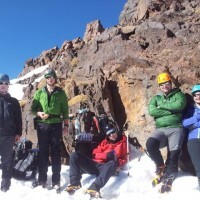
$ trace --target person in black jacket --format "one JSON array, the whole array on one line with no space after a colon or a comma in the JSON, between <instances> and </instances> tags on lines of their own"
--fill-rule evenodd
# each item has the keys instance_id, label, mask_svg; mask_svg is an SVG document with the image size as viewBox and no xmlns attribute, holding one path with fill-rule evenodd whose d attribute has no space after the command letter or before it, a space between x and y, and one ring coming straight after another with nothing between
<instances>
[{"instance_id":1,"label":"person in black jacket","mask_svg":"<svg viewBox=\"0 0 200 200\"><path fill-rule=\"evenodd\" d=\"M0 152L2 168L2 172L1 191L5 192L10 189L12 175L13 167L13 147L15 142L19 140L22 133L22 118L21 109L19 103L17 99L10 96L8 92L9 84L10 84L9 77L7 74L0 74Z\"/></svg>"}]
</instances>

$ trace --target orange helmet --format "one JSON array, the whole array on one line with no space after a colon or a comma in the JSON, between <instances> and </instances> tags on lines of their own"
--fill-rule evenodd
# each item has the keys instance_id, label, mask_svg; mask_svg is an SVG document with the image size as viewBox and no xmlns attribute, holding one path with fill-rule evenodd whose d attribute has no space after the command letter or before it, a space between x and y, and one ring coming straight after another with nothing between
<instances>
[{"instance_id":1,"label":"orange helmet","mask_svg":"<svg viewBox=\"0 0 200 200\"><path fill-rule=\"evenodd\" d=\"M158 75L157 80L158 84L161 84L166 82L171 81L171 78L169 74L167 73L162 73Z\"/></svg>"}]
</instances>

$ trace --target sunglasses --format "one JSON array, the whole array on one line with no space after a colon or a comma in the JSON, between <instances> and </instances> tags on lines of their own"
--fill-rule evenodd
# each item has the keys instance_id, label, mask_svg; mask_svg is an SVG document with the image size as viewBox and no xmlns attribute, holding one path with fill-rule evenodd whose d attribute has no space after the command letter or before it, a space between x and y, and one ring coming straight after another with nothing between
<instances>
[{"instance_id":1,"label":"sunglasses","mask_svg":"<svg viewBox=\"0 0 200 200\"><path fill-rule=\"evenodd\" d=\"M110 136L115 134L117 132L112 132L108 134L108 137L110 137Z\"/></svg>"},{"instance_id":2,"label":"sunglasses","mask_svg":"<svg viewBox=\"0 0 200 200\"><path fill-rule=\"evenodd\" d=\"M166 86L170 86L171 84L171 82L167 82L159 84L160 87Z\"/></svg>"},{"instance_id":3,"label":"sunglasses","mask_svg":"<svg viewBox=\"0 0 200 200\"><path fill-rule=\"evenodd\" d=\"M200 97L200 93L196 93L192 95L194 96L192 97Z\"/></svg>"},{"instance_id":4,"label":"sunglasses","mask_svg":"<svg viewBox=\"0 0 200 200\"><path fill-rule=\"evenodd\" d=\"M54 77L52 76L47 76L44 78L48 79L52 79L50 78L54 79Z\"/></svg>"},{"instance_id":5,"label":"sunglasses","mask_svg":"<svg viewBox=\"0 0 200 200\"><path fill-rule=\"evenodd\" d=\"M4 82L0 81L0 85L9 85L9 83L8 82Z\"/></svg>"}]
</instances>

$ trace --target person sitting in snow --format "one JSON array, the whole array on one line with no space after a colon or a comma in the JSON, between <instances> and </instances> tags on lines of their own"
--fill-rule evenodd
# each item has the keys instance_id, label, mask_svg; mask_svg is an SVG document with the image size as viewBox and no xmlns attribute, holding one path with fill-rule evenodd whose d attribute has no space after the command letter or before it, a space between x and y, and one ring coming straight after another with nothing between
<instances>
[{"instance_id":1,"label":"person sitting in snow","mask_svg":"<svg viewBox=\"0 0 200 200\"><path fill-rule=\"evenodd\" d=\"M92 159L86 156L80 152L73 152L70 156L70 171L69 173L70 183L65 190L70 193L82 187L81 186L81 171L91 174L95 174L97 176L93 183L89 187L85 192L92 197L100 197L100 190L108 181L111 176L115 174L116 170L127 162L127 141L126 136L121 133L115 129L112 125L107 125L106 137L93 151L92 155Z\"/></svg>"},{"instance_id":2,"label":"person sitting in snow","mask_svg":"<svg viewBox=\"0 0 200 200\"><path fill-rule=\"evenodd\" d=\"M188 151L195 169L196 175L198 179L199 189L200 190L200 145L200 84L197 84L193 86L192 90L192 94L194 102L193 101L191 105L189 105L185 113L183 120L183 125L186 129L188 134L188 143L187 141Z\"/></svg>"},{"instance_id":3,"label":"person sitting in snow","mask_svg":"<svg viewBox=\"0 0 200 200\"><path fill-rule=\"evenodd\" d=\"M149 113L155 120L156 129L147 140L146 144L146 148L149 154L149 155L156 165L156 174L158 177L152 182L153 186L162 181L163 183L160 190L161 193L168 192L171 190L172 184L177 175L178 169L178 161L182 146L185 135L183 130L182 121L183 112L186 106L186 98L185 94L181 92L180 88L173 88L171 77L168 73L162 73L158 75L157 80L159 87L162 93L161 95L155 95L151 100L148 107ZM167 147L167 158L165 162L164 161L160 151L160 149L166 147Z\"/></svg>"}]
</instances>

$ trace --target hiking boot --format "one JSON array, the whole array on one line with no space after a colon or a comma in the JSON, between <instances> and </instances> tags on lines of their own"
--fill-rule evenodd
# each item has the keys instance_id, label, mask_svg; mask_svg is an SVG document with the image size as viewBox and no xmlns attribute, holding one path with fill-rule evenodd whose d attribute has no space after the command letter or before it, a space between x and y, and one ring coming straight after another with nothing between
<instances>
[{"instance_id":1,"label":"hiking boot","mask_svg":"<svg viewBox=\"0 0 200 200\"><path fill-rule=\"evenodd\" d=\"M54 182L52 185L52 189L55 189L57 193L60 193L61 191L60 183L55 184Z\"/></svg>"},{"instance_id":2,"label":"hiking boot","mask_svg":"<svg viewBox=\"0 0 200 200\"><path fill-rule=\"evenodd\" d=\"M79 185L75 185L71 184L67 186L65 190L66 191L69 193L72 193L81 188L81 187L80 183Z\"/></svg>"},{"instance_id":3,"label":"hiking boot","mask_svg":"<svg viewBox=\"0 0 200 200\"><path fill-rule=\"evenodd\" d=\"M173 179L165 179L163 182L163 183L160 189L160 193L170 192L172 187Z\"/></svg>"},{"instance_id":4,"label":"hiking boot","mask_svg":"<svg viewBox=\"0 0 200 200\"><path fill-rule=\"evenodd\" d=\"M6 192L10 189L11 182L10 179L3 179L1 183L1 191Z\"/></svg>"},{"instance_id":5,"label":"hiking boot","mask_svg":"<svg viewBox=\"0 0 200 200\"><path fill-rule=\"evenodd\" d=\"M42 188L46 188L47 184L45 181L34 181L32 184L32 188L34 188L38 186L42 186Z\"/></svg>"},{"instance_id":6,"label":"hiking boot","mask_svg":"<svg viewBox=\"0 0 200 200\"><path fill-rule=\"evenodd\" d=\"M100 192L93 190L88 190L90 189L86 190L85 194L89 194L91 198L101 198Z\"/></svg>"},{"instance_id":7,"label":"hiking boot","mask_svg":"<svg viewBox=\"0 0 200 200\"><path fill-rule=\"evenodd\" d=\"M165 169L165 165L160 166L158 167L157 165L156 170L155 172L157 177L153 179L152 184L153 187L157 185L162 182L164 175Z\"/></svg>"}]
</instances>

